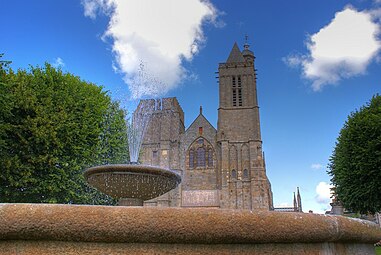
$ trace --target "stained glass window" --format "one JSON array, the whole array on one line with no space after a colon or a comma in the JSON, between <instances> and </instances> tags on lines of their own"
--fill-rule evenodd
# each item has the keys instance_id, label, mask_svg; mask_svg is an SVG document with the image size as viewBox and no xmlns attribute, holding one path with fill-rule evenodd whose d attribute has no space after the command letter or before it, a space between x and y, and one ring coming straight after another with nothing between
<instances>
[{"instance_id":1,"label":"stained glass window","mask_svg":"<svg viewBox=\"0 0 381 255\"><path fill-rule=\"evenodd\" d=\"M205 157L205 148L201 147L197 149L197 167L204 167L206 166Z\"/></svg>"},{"instance_id":2,"label":"stained glass window","mask_svg":"<svg viewBox=\"0 0 381 255\"><path fill-rule=\"evenodd\" d=\"M195 151L191 150L189 152L189 168L194 168L194 152Z\"/></svg>"},{"instance_id":3,"label":"stained glass window","mask_svg":"<svg viewBox=\"0 0 381 255\"><path fill-rule=\"evenodd\" d=\"M208 151L208 166L211 167L213 166L213 151L214 150L210 149Z\"/></svg>"}]
</instances>

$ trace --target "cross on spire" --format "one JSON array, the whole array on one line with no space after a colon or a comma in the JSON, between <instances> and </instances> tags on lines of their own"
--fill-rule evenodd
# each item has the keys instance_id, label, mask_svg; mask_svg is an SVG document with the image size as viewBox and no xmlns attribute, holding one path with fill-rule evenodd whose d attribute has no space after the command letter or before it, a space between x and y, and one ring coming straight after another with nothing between
<instances>
[{"instance_id":1,"label":"cross on spire","mask_svg":"<svg viewBox=\"0 0 381 255\"><path fill-rule=\"evenodd\" d=\"M244 49L248 50L250 45L248 43L248 36L249 35L245 34L245 40Z\"/></svg>"}]
</instances>

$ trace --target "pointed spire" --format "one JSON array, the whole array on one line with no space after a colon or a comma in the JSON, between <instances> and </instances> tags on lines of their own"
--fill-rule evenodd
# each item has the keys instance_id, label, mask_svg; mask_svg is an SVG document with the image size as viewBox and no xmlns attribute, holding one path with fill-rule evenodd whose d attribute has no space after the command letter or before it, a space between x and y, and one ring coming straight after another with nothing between
<instances>
[{"instance_id":1,"label":"pointed spire","mask_svg":"<svg viewBox=\"0 0 381 255\"><path fill-rule=\"evenodd\" d=\"M298 211L301 212L302 212L302 208L301 197L299 189L299 187L297 187L297 197Z\"/></svg>"},{"instance_id":2,"label":"pointed spire","mask_svg":"<svg viewBox=\"0 0 381 255\"><path fill-rule=\"evenodd\" d=\"M297 211L297 203L296 199L295 192L293 192L294 198L293 199L294 211Z\"/></svg>"},{"instance_id":3,"label":"pointed spire","mask_svg":"<svg viewBox=\"0 0 381 255\"><path fill-rule=\"evenodd\" d=\"M233 47L227 60L226 63L234 63L245 62L245 60L236 42L235 42Z\"/></svg>"},{"instance_id":4,"label":"pointed spire","mask_svg":"<svg viewBox=\"0 0 381 255\"><path fill-rule=\"evenodd\" d=\"M200 106L200 115L202 115L202 112L203 110L202 106Z\"/></svg>"}]
</instances>

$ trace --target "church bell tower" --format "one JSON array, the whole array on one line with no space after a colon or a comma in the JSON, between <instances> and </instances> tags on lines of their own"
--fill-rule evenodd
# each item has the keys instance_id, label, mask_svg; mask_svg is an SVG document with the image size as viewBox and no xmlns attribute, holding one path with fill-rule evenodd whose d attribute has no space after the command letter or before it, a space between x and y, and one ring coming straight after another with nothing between
<instances>
[{"instance_id":1,"label":"church bell tower","mask_svg":"<svg viewBox=\"0 0 381 255\"><path fill-rule=\"evenodd\" d=\"M242 53L236 43L235 43L226 62L219 64L219 101L218 116L217 141L220 151L219 165L221 194L221 207L235 209L266 210L273 210L271 185L266 175L266 169L262 145L260 128L259 109L257 97L257 88L256 75L254 63L255 57L253 53L249 48L249 44L246 42Z\"/></svg>"}]
</instances>

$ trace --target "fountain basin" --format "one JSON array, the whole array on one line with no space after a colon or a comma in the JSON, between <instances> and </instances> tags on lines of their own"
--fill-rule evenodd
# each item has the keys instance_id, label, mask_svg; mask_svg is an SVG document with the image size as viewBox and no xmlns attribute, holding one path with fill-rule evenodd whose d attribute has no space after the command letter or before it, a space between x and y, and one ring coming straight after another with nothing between
<instances>
[{"instance_id":1,"label":"fountain basin","mask_svg":"<svg viewBox=\"0 0 381 255\"><path fill-rule=\"evenodd\" d=\"M381 239L381 230L379 226L370 222L338 216L329 216L299 213L263 212L256 212L233 210L210 209L158 208L64 205L38 204L0 204L0 250L5 254L195 254L322 254L326 255L341 254L374 254L373 244Z\"/></svg>"},{"instance_id":2,"label":"fountain basin","mask_svg":"<svg viewBox=\"0 0 381 255\"><path fill-rule=\"evenodd\" d=\"M119 205L134 206L142 206L144 201L160 196L173 189L176 188L181 181L181 176L172 171L158 167L143 165L116 164L114 165L104 165L92 167L88 169L84 172L84 176L88 183L102 192L114 198L120 199Z\"/></svg>"}]
</instances>

